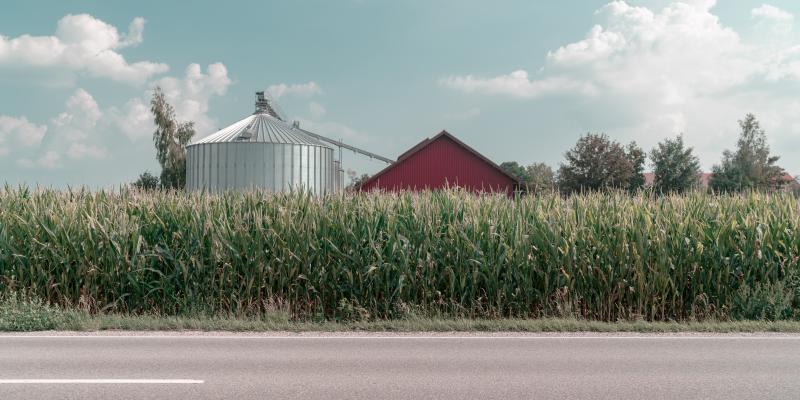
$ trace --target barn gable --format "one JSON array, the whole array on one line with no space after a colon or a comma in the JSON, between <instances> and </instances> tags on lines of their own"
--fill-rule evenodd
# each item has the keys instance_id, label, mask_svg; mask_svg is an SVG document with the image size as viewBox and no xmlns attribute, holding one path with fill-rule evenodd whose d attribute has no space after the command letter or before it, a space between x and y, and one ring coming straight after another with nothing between
<instances>
[{"instance_id":1,"label":"barn gable","mask_svg":"<svg viewBox=\"0 0 800 400\"><path fill-rule=\"evenodd\" d=\"M473 191L489 191L513 193L520 185L519 180L506 172L496 164L446 131L442 131L438 135L424 140L401 155L396 162L373 176L362 185L362 191L378 189L390 191L436 189L441 189L450 186L458 186Z\"/></svg>"}]
</instances>

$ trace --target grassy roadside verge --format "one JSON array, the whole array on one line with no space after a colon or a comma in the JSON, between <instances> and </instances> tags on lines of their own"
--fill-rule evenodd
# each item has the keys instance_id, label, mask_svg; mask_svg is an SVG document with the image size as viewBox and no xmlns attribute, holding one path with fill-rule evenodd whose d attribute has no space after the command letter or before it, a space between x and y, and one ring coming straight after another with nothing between
<instances>
[{"instance_id":1,"label":"grassy roadside verge","mask_svg":"<svg viewBox=\"0 0 800 400\"><path fill-rule=\"evenodd\" d=\"M512 319L489 320L447 319L429 319L425 318L384 321L356 322L306 322L302 323L239 319L207 318L104 316L88 319L80 325L81 330L95 331L106 330L131 330L138 331L157 330L162 331L181 330L255 332L262 331L316 332L515 332L543 333L552 332L607 332L666 333L689 332L728 333L744 332L748 333L763 332L800 333L800 321L784 321L688 322L684 323L668 322L623 321L611 323L569 319L530 319L526 320Z\"/></svg>"},{"instance_id":2,"label":"grassy roadside verge","mask_svg":"<svg viewBox=\"0 0 800 400\"><path fill-rule=\"evenodd\" d=\"M396 320L341 322L293 322L284 314L267 315L261 318L195 317L183 317L147 315L141 316L113 314L92 315L82 311L65 310L47 305L39 301L11 297L0 303L0 332L44 331L49 330L74 331L97 331L112 330L135 331L209 331L254 332L280 331L297 332L521 332L537 333L558 332L609 332L664 333L691 332L722 333L744 333L765 332L800 333L800 321L729 321L673 322L622 321L612 323L572 319L555 318L539 319L501 319L495 320L449 319L416 317Z\"/></svg>"}]
</instances>

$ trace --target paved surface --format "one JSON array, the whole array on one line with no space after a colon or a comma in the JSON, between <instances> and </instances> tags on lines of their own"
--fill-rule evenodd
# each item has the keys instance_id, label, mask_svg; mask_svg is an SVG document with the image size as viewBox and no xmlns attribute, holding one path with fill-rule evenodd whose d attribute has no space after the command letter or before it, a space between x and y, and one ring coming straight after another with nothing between
<instances>
[{"instance_id":1,"label":"paved surface","mask_svg":"<svg viewBox=\"0 0 800 400\"><path fill-rule=\"evenodd\" d=\"M797 399L800 392L800 337L699 337L556 337L325 337L165 336L45 337L0 336L0 399L379 399L519 399Z\"/></svg>"}]
</instances>

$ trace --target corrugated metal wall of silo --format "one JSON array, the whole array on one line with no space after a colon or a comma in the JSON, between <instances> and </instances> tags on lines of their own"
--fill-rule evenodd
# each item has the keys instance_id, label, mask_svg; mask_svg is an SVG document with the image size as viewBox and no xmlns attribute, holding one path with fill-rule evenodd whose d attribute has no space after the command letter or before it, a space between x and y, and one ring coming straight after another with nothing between
<instances>
[{"instance_id":1,"label":"corrugated metal wall of silo","mask_svg":"<svg viewBox=\"0 0 800 400\"><path fill-rule=\"evenodd\" d=\"M327 147L307 145L291 144L238 142L221 142L219 143L203 143L192 145L187 148L187 189L192 190L205 189L210 192L219 192L229 190L261 189L278 192L292 190L307 190L317 196L337 190L328 177L338 168L333 165L333 150Z\"/></svg>"},{"instance_id":2,"label":"corrugated metal wall of silo","mask_svg":"<svg viewBox=\"0 0 800 400\"><path fill-rule=\"evenodd\" d=\"M343 171L341 165L341 161L335 160L333 163L332 179L335 193L340 193L343 189Z\"/></svg>"}]
</instances>

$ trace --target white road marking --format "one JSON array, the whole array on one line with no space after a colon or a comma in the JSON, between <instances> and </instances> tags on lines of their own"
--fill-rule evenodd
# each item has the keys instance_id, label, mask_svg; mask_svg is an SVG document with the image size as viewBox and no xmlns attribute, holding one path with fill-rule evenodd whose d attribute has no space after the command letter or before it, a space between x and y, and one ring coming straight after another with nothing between
<instances>
[{"instance_id":1,"label":"white road marking","mask_svg":"<svg viewBox=\"0 0 800 400\"><path fill-rule=\"evenodd\" d=\"M0 379L0 385L5 384L203 384L204 380L176 379Z\"/></svg>"}]
</instances>

